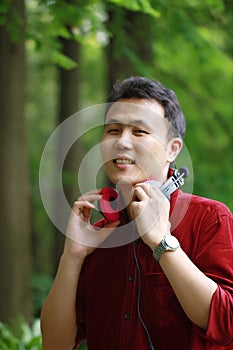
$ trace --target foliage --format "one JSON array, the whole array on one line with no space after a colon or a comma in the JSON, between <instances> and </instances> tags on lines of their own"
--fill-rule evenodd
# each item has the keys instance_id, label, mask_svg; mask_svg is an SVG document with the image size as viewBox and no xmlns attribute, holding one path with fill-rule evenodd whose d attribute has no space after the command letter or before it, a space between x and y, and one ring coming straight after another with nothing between
<instances>
[{"instance_id":1,"label":"foliage","mask_svg":"<svg viewBox=\"0 0 233 350\"><path fill-rule=\"evenodd\" d=\"M48 294L52 284L53 280L51 276L51 275L43 273L38 273L34 272L32 278L31 282L33 303L33 309L35 317L39 317L40 316L40 312L43 305L45 299Z\"/></svg>"},{"instance_id":2,"label":"foliage","mask_svg":"<svg viewBox=\"0 0 233 350\"><path fill-rule=\"evenodd\" d=\"M24 26L24 21L22 17L19 14L16 7L14 5L12 0L2 0L0 4L0 26L5 26L9 33L13 42L17 42L20 38L21 26Z\"/></svg>"},{"instance_id":3,"label":"foliage","mask_svg":"<svg viewBox=\"0 0 233 350\"><path fill-rule=\"evenodd\" d=\"M35 0L31 1L28 1L27 6L30 14L28 23L27 32L28 39L35 48L37 50L46 52L46 64L51 64L58 65L66 69L73 69L77 64L62 53L61 44L59 38L71 39L72 38L76 40L81 44L87 44L88 40L92 37L93 33L106 31L103 24L105 18L101 2L91 0L81 3L78 1L64 1L66 0L56 1Z\"/></svg>"},{"instance_id":4,"label":"foliage","mask_svg":"<svg viewBox=\"0 0 233 350\"><path fill-rule=\"evenodd\" d=\"M20 322L17 330L14 330L8 326L0 322L0 349L3 350L42 350L42 343L40 331L40 320L36 319L31 327L24 321Z\"/></svg>"},{"instance_id":5,"label":"foliage","mask_svg":"<svg viewBox=\"0 0 233 350\"><path fill-rule=\"evenodd\" d=\"M40 328L40 320L36 318L31 326L23 320L20 320L11 327L7 325L0 322L0 349L3 350L42 350L42 340ZM87 345L85 340L78 348L80 350L87 350Z\"/></svg>"},{"instance_id":6,"label":"foliage","mask_svg":"<svg viewBox=\"0 0 233 350\"><path fill-rule=\"evenodd\" d=\"M170 1L166 1L167 6L161 9L161 17L166 16L166 22L155 23L155 31L161 30L162 34L160 40L156 42L155 49L158 64L155 72L156 78L162 81L168 86L176 91L187 120L187 132L185 140L192 160L195 178L194 193L222 201L232 209L233 205L232 198L233 189L232 184L232 136L232 119L233 105L231 96L233 87L232 80L233 71L230 39L232 30L232 19L226 3L216 0L199 3L190 1L184 2L178 6L173 6Z\"/></svg>"},{"instance_id":7,"label":"foliage","mask_svg":"<svg viewBox=\"0 0 233 350\"><path fill-rule=\"evenodd\" d=\"M160 12L156 9L155 9L153 4L152 6L152 1L142 0L130 0L126 1L122 0L109 0L108 2L116 4L116 5L121 6L131 11L140 11L140 12L148 14L155 18L160 17Z\"/></svg>"}]
</instances>

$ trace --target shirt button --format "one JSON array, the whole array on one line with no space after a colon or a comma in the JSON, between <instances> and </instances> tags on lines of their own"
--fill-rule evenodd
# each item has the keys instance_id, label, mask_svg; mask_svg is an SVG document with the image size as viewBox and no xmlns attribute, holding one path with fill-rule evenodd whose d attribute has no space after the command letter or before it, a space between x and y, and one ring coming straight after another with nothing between
<instances>
[{"instance_id":1,"label":"shirt button","mask_svg":"<svg viewBox=\"0 0 233 350\"><path fill-rule=\"evenodd\" d=\"M125 319L128 320L130 319L130 314L126 313L124 316Z\"/></svg>"},{"instance_id":2,"label":"shirt button","mask_svg":"<svg viewBox=\"0 0 233 350\"><path fill-rule=\"evenodd\" d=\"M129 276L129 281L132 282L134 281L134 276Z\"/></svg>"}]
</instances>

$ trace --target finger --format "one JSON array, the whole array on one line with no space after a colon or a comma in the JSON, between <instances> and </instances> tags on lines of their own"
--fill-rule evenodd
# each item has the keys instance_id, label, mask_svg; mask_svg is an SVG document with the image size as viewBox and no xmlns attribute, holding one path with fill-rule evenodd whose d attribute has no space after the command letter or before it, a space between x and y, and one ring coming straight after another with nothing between
<instances>
[{"instance_id":1,"label":"finger","mask_svg":"<svg viewBox=\"0 0 233 350\"><path fill-rule=\"evenodd\" d=\"M148 199L148 195L150 194L146 193L149 191L146 192L144 188L140 186L136 186L134 190L134 196L136 197L136 201L138 199L140 201Z\"/></svg>"},{"instance_id":2,"label":"finger","mask_svg":"<svg viewBox=\"0 0 233 350\"><path fill-rule=\"evenodd\" d=\"M167 198L161 190L155 187L154 186L151 190L151 194L150 195L152 200L156 200L162 202L166 205L171 202L169 200L168 198Z\"/></svg>"},{"instance_id":3,"label":"finger","mask_svg":"<svg viewBox=\"0 0 233 350\"><path fill-rule=\"evenodd\" d=\"M98 228L91 225L88 225L83 235L76 237L73 234L73 238L76 242L85 246L96 248L102 244L111 234L114 230L120 223L120 221L115 221L117 222L110 223L106 225L106 226L102 228Z\"/></svg>"},{"instance_id":4,"label":"finger","mask_svg":"<svg viewBox=\"0 0 233 350\"><path fill-rule=\"evenodd\" d=\"M97 193L90 193L88 194L84 194L84 195L79 197L77 201L88 201L93 202L97 200L100 200L102 197L103 196Z\"/></svg>"},{"instance_id":5,"label":"finger","mask_svg":"<svg viewBox=\"0 0 233 350\"><path fill-rule=\"evenodd\" d=\"M89 217L90 215L91 210L95 208L95 205L92 203L88 201L78 201L74 202L72 210L76 215L80 215L82 213L85 217Z\"/></svg>"},{"instance_id":6,"label":"finger","mask_svg":"<svg viewBox=\"0 0 233 350\"><path fill-rule=\"evenodd\" d=\"M141 186L138 188L142 188L145 192L150 198L163 198L165 197L161 190L159 189L158 185L148 181L149 182L137 184L137 186Z\"/></svg>"},{"instance_id":7,"label":"finger","mask_svg":"<svg viewBox=\"0 0 233 350\"><path fill-rule=\"evenodd\" d=\"M132 220L133 218L133 220L140 214L144 207L145 206L141 203L143 203L142 201L138 202L134 201L136 202L132 202L129 207L129 213Z\"/></svg>"},{"instance_id":8,"label":"finger","mask_svg":"<svg viewBox=\"0 0 233 350\"><path fill-rule=\"evenodd\" d=\"M95 205L92 203L88 201L76 201L75 203L74 201L73 209L75 210L79 209L79 211L84 208L93 209L95 208Z\"/></svg>"},{"instance_id":9,"label":"finger","mask_svg":"<svg viewBox=\"0 0 233 350\"><path fill-rule=\"evenodd\" d=\"M92 203L86 200L84 201L75 201L73 205L74 207L79 209L84 207L91 208L95 208L95 205Z\"/></svg>"}]
</instances>

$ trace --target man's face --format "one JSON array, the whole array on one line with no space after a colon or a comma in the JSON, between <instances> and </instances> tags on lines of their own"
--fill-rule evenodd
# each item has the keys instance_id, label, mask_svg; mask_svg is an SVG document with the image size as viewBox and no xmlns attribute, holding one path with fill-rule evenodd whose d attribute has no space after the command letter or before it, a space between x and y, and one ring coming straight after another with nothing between
<instances>
[{"instance_id":1,"label":"man's face","mask_svg":"<svg viewBox=\"0 0 233 350\"><path fill-rule=\"evenodd\" d=\"M133 185L148 179L153 179L162 182L166 180L170 162L173 160L172 147L172 141L168 139L169 122L164 117L165 113L164 109L158 102L145 99L134 98L122 99L113 104L109 110L106 119L106 124L103 135L101 145L102 156L106 173L113 184L117 184L118 182L123 180L128 182Z\"/></svg>"}]
</instances>

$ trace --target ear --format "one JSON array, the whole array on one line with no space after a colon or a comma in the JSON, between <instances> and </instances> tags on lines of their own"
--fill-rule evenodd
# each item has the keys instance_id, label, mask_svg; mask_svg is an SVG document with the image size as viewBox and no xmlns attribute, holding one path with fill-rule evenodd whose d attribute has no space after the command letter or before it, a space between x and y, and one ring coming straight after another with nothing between
<instances>
[{"instance_id":1,"label":"ear","mask_svg":"<svg viewBox=\"0 0 233 350\"><path fill-rule=\"evenodd\" d=\"M176 158L180 152L183 146L183 142L182 139L177 137L178 138L174 138L169 142L168 149L169 152L168 159L169 162L173 162Z\"/></svg>"}]
</instances>

